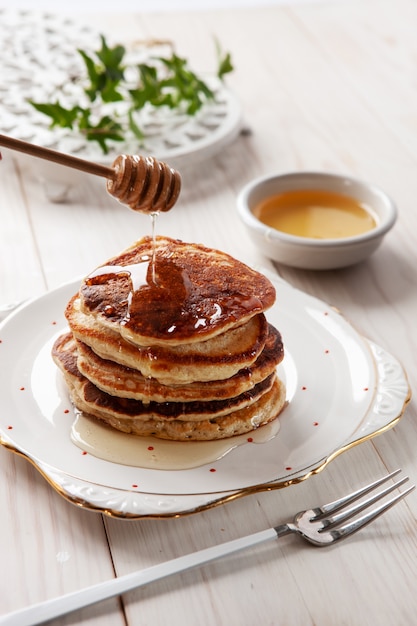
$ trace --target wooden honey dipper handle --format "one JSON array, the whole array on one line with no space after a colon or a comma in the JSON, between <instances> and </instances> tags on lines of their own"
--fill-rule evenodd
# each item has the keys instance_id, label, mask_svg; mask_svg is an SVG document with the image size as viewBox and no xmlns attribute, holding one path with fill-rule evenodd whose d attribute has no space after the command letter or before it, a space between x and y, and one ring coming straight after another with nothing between
<instances>
[{"instance_id":1,"label":"wooden honey dipper handle","mask_svg":"<svg viewBox=\"0 0 417 626\"><path fill-rule=\"evenodd\" d=\"M145 213L151 213L170 210L177 200L181 187L181 178L178 172L164 163L152 157L122 155L118 156L111 167L106 166L0 134L0 145L29 155L47 160L88 173L106 178L108 192L122 203L127 205L133 210Z\"/></svg>"},{"instance_id":2,"label":"wooden honey dipper handle","mask_svg":"<svg viewBox=\"0 0 417 626\"><path fill-rule=\"evenodd\" d=\"M114 179L116 174L113 168L89 161L63 153L0 134L0 146L1 146L39 158L40 158L95 175L107 178Z\"/></svg>"}]
</instances>

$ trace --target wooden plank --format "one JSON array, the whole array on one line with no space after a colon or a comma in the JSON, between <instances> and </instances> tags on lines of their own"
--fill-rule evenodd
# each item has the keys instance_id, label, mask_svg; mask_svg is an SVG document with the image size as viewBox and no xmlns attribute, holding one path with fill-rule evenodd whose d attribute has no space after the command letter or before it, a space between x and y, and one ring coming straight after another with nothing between
<instances>
[{"instance_id":1,"label":"wooden plank","mask_svg":"<svg viewBox=\"0 0 417 626\"><path fill-rule=\"evenodd\" d=\"M3 478L0 484L0 508L3 513L1 520L0 547L4 569L0 596L2 613L18 609L113 577L114 573L101 514L90 513L70 504L57 494L28 461L2 448L0 452L0 471ZM106 601L100 609L87 608L77 614L76 624L101 624L111 626L125 623L117 599Z\"/></svg>"}]
</instances>

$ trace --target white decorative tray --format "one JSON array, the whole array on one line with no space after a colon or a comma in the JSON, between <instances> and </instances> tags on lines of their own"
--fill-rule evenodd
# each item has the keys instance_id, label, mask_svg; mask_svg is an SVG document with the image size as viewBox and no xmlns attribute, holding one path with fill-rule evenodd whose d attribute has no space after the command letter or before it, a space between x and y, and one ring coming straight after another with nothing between
<instances>
[{"instance_id":1,"label":"white decorative tray","mask_svg":"<svg viewBox=\"0 0 417 626\"><path fill-rule=\"evenodd\" d=\"M69 129L51 127L49 118L36 110L28 101L43 102L59 102L68 107L80 102L83 92L78 82L73 80L83 71L83 62L76 48L92 51L100 47L100 35L89 27L80 25L72 19L59 15L28 11L14 11L2 10L0 14L0 39L2 55L2 80L0 84L0 132L22 140L97 162L112 163L119 153L151 155L178 167L213 156L236 137L241 128L241 107L236 97L213 75L204 78L216 94L215 100L206 102L194 117L164 108L145 107L140 113L140 124L145 136L142 144L133 136L126 136L126 142L114 142L108 154L104 155L97 142L86 141L82 135ZM144 45L127 50L126 61L143 62L163 51Z\"/></svg>"}]
</instances>

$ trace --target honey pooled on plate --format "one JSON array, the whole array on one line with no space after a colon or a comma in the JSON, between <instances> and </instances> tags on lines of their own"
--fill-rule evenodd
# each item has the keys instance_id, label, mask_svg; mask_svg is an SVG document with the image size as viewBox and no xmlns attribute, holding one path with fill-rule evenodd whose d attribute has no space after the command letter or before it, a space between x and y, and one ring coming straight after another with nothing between
<instances>
[{"instance_id":1,"label":"honey pooled on plate","mask_svg":"<svg viewBox=\"0 0 417 626\"><path fill-rule=\"evenodd\" d=\"M255 216L265 224L285 233L297 236L316 239L337 239L355 236L372 230L376 225L376 221L370 209L363 203L350 196L323 190L303 189L301 190L293 190L274 195L260 202L254 211Z\"/></svg>"}]
</instances>

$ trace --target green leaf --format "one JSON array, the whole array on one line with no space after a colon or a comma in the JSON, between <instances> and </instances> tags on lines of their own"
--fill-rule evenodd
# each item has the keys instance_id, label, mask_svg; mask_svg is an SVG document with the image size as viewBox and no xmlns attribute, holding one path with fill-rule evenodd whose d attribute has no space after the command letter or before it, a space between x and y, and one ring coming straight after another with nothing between
<instances>
[{"instance_id":1,"label":"green leaf","mask_svg":"<svg viewBox=\"0 0 417 626\"><path fill-rule=\"evenodd\" d=\"M99 72L94 61L87 53L82 50L77 50L83 59L85 64L88 76L90 80L90 86L84 90L91 101L94 101L98 93L100 93L101 87L101 81Z\"/></svg>"},{"instance_id":2,"label":"green leaf","mask_svg":"<svg viewBox=\"0 0 417 626\"><path fill-rule=\"evenodd\" d=\"M51 118L51 127L58 126L63 127L72 128L75 121L79 113L80 108L76 106L68 110L57 102L49 104L47 103L37 103L33 101L29 101L30 103L35 109Z\"/></svg>"},{"instance_id":3,"label":"green leaf","mask_svg":"<svg viewBox=\"0 0 417 626\"><path fill-rule=\"evenodd\" d=\"M122 101L125 99L122 93L118 89L118 81L111 81L108 77L101 90L101 97L104 102L109 103L118 101Z\"/></svg>"},{"instance_id":4,"label":"green leaf","mask_svg":"<svg viewBox=\"0 0 417 626\"><path fill-rule=\"evenodd\" d=\"M216 48L218 64L217 75L219 79L223 80L224 75L233 71L234 69L232 62L230 53L223 53L220 44L216 38L215 42L216 44Z\"/></svg>"},{"instance_id":5,"label":"green leaf","mask_svg":"<svg viewBox=\"0 0 417 626\"><path fill-rule=\"evenodd\" d=\"M186 106L186 112L190 115L195 114L203 105L205 100L209 100L214 98L214 94L207 84L188 68L186 60L173 54L171 58L164 58L160 57L159 61L164 65L167 70L167 77L161 80L160 84L162 91L168 90L170 94L169 105L173 108L179 107L182 101ZM165 102L169 99L165 98Z\"/></svg>"},{"instance_id":6,"label":"green leaf","mask_svg":"<svg viewBox=\"0 0 417 626\"><path fill-rule=\"evenodd\" d=\"M219 60L219 65L217 73L217 76L221 79L223 79L224 75L233 71L234 67L231 60L231 56L229 52L226 55Z\"/></svg>"},{"instance_id":7,"label":"green leaf","mask_svg":"<svg viewBox=\"0 0 417 626\"><path fill-rule=\"evenodd\" d=\"M89 86L85 88L85 92L93 103L99 96L105 102L112 102L124 100L123 94L117 90L124 77L124 68L121 64L125 54L125 47L118 45L113 48L109 48L105 38L101 34L101 49L96 52L96 60L89 55L84 51L79 49L78 51L84 61L90 82Z\"/></svg>"},{"instance_id":8,"label":"green leaf","mask_svg":"<svg viewBox=\"0 0 417 626\"><path fill-rule=\"evenodd\" d=\"M102 45L101 49L96 53L98 58L101 62L103 67L105 67L114 80L122 80L124 76L124 69L122 65L122 62L125 55L125 48L121 45L117 45L112 48L108 47L105 37L102 35L100 36Z\"/></svg>"},{"instance_id":9,"label":"green leaf","mask_svg":"<svg viewBox=\"0 0 417 626\"><path fill-rule=\"evenodd\" d=\"M157 103L160 96L160 85L156 67L144 64L139 64L137 67L139 74L139 82L137 88L129 91L135 109L141 109L148 102L155 105Z\"/></svg>"},{"instance_id":10,"label":"green leaf","mask_svg":"<svg viewBox=\"0 0 417 626\"><path fill-rule=\"evenodd\" d=\"M129 123L129 127L132 132L139 140L143 140L144 138L144 134L137 124L136 123L133 117L133 112L131 109L128 114Z\"/></svg>"},{"instance_id":11,"label":"green leaf","mask_svg":"<svg viewBox=\"0 0 417 626\"><path fill-rule=\"evenodd\" d=\"M89 111L83 111L83 115L79 122L79 128L89 141L97 141L105 154L107 154L109 150L107 143L108 140L115 141L123 141L124 137L123 128L121 124L113 119L109 116L104 116L95 124L91 123Z\"/></svg>"}]
</instances>

